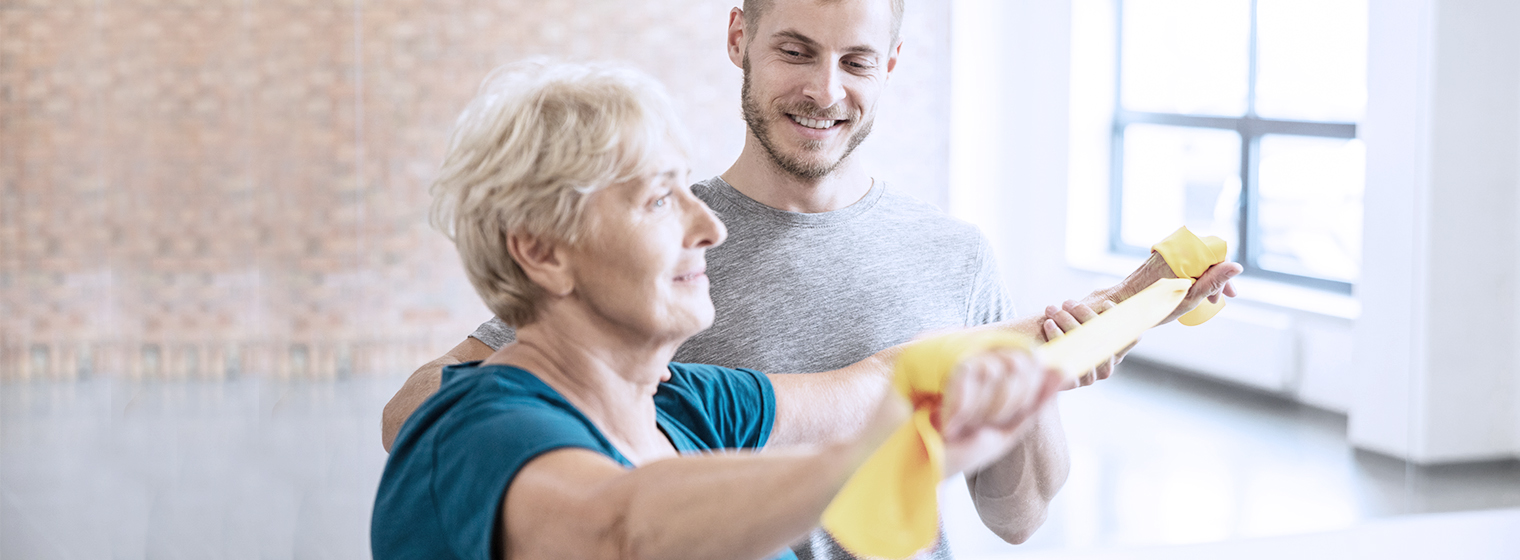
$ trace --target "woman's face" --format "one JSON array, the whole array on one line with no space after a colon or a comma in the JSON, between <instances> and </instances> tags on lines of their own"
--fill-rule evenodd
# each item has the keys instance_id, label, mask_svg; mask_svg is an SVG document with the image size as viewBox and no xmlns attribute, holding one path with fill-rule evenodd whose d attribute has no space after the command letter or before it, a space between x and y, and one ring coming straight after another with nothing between
<instances>
[{"instance_id":1,"label":"woman's face","mask_svg":"<svg viewBox=\"0 0 1520 560\"><path fill-rule=\"evenodd\" d=\"M584 236L565 252L570 259L575 292L593 314L633 337L680 342L711 325L714 317L706 272L705 249L721 244L727 234L724 226L705 204L691 193L686 162L679 152L668 146L661 148L657 173L599 190L587 199Z\"/></svg>"}]
</instances>

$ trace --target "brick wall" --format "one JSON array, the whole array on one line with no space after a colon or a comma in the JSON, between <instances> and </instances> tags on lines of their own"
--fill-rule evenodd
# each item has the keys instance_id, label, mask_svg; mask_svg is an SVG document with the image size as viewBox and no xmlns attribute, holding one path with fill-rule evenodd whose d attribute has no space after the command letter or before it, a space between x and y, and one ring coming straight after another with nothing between
<instances>
[{"instance_id":1,"label":"brick wall","mask_svg":"<svg viewBox=\"0 0 1520 560\"><path fill-rule=\"evenodd\" d=\"M439 161L449 125L490 68L532 55L630 61L667 83L695 141L693 169L698 178L719 173L737 156L744 135L738 109L739 74L722 49L730 1L198 0L0 0L0 379L71 378L100 375L173 379L260 375L321 378L357 374L401 375L452 346L489 315L467 285L448 240L426 227L426 186ZM941 206L946 196L948 117L948 6L914 1L905 24L905 58L882 105L876 132L858 153L883 179Z\"/></svg>"}]
</instances>

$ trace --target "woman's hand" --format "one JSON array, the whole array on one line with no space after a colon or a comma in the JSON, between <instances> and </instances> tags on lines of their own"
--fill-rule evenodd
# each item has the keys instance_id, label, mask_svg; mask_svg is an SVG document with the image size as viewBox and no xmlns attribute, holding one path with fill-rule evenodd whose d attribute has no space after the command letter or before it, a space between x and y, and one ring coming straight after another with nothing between
<instances>
[{"instance_id":1,"label":"woman's hand","mask_svg":"<svg viewBox=\"0 0 1520 560\"><path fill-rule=\"evenodd\" d=\"M975 470L1000 458L1017 442L1031 422L1062 386L1063 379L1058 372L1034 361L1026 351L1006 349L980 353L962 360L951 375L937 422L946 444L945 474Z\"/></svg>"}]
</instances>

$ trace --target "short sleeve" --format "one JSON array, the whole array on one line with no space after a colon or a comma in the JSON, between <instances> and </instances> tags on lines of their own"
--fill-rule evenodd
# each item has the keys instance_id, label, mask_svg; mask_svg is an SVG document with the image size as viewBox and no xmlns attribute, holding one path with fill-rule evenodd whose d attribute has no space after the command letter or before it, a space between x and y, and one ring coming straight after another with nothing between
<instances>
[{"instance_id":1,"label":"short sleeve","mask_svg":"<svg viewBox=\"0 0 1520 560\"><path fill-rule=\"evenodd\" d=\"M995 255L985 237L978 233L978 268L971 287L967 308L967 319L966 326L977 326L1009 320L1015 316L1014 306L1003 285L999 272Z\"/></svg>"},{"instance_id":2,"label":"short sleeve","mask_svg":"<svg viewBox=\"0 0 1520 560\"><path fill-rule=\"evenodd\" d=\"M428 458L436 462L430 486L435 498L439 523L444 528L454 528L448 532L451 547L461 558L489 560L500 507L504 496L514 478L527 463L545 453L564 448L584 448L606 454L599 438L573 414L544 403L532 403L504 410L487 407L440 428L434 453Z\"/></svg>"},{"instance_id":3,"label":"short sleeve","mask_svg":"<svg viewBox=\"0 0 1520 560\"><path fill-rule=\"evenodd\" d=\"M768 440L774 423L776 406L774 390L768 377L756 370L727 368L711 365L671 363L669 367L672 376L656 395L656 405L689 428L711 427L711 436L698 435L711 447L729 449L762 448Z\"/></svg>"},{"instance_id":4,"label":"short sleeve","mask_svg":"<svg viewBox=\"0 0 1520 560\"><path fill-rule=\"evenodd\" d=\"M515 341L515 329L507 325L497 317L493 316L490 320L480 325L470 336L479 340L494 350L498 350L502 347Z\"/></svg>"}]
</instances>

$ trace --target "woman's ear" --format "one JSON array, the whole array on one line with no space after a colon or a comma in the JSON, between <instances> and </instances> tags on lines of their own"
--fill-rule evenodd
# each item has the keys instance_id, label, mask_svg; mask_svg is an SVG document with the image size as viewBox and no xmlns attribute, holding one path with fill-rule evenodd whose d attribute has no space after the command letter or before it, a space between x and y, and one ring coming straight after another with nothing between
<instances>
[{"instance_id":1,"label":"woman's ear","mask_svg":"<svg viewBox=\"0 0 1520 560\"><path fill-rule=\"evenodd\" d=\"M551 295L566 296L572 292L574 285L573 278L561 244L555 243L541 237L521 232L508 233L507 242L509 254L523 270L530 280Z\"/></svg>"}]
</instances>

